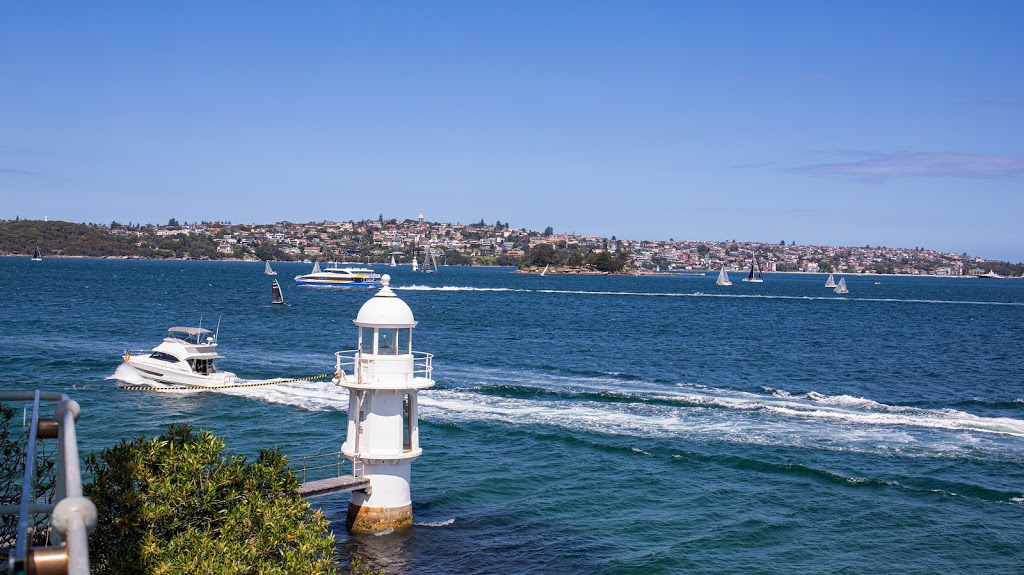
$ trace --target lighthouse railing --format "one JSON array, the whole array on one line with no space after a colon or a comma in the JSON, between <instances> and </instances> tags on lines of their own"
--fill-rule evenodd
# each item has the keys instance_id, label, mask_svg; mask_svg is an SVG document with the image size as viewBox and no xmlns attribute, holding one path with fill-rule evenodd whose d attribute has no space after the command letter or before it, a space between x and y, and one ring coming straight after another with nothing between
<instances>
[{"instance_id":1,"label":"lighthouse railing","mask_svg":"<svg viewBox=\"0 0 1024 575\"><path fill-rule=\"evenodd\" d=\"M397 356L386 355L382 356L370 354L356 350L343 350L335 352L336 360L336 368L335 375L339 381L348 375L354 376L357 384L363 385L372 383L376 378L376 362ZM411 378L419 378L432 379L432 365L433 353L413 351L405 356L411 355L413 360L413 367Z\"/></svg>"}]
</instances>

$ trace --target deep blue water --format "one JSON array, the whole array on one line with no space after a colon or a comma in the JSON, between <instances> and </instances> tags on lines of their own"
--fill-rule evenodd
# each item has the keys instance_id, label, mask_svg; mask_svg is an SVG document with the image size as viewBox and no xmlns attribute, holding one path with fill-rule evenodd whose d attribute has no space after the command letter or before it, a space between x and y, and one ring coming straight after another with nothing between
<instances>
[{"instance_id":1,"label":"deep blue water","mask_svg":"<svg viewBox=\"0 0 1024 575\"><path fill-rule=\"evenodd\" d=\"M435 353L436 388L421 394L423 456L413 464L414 529L401 533L351 538L344 530L345 496L313 500L334 521L341 555L396 573L1021 573L1024 546L1024 281L847 276L850 294L841 298L822 286L825 276L770 274L764 284L716 287L715 276L589 277L519 275L509 269L448 268L433 276L383 268L415 314L414 349ZM355 348L354 315L373 292L298 288L289 282L306 264L275 264L289 305L272 307L262 263L184 262L0 258L0 288L6 296L0 316L0 385L64 391L83 404L79 441L87 453L125 438L157 435L169 422L188 421L225 437L231 450L248 454L275 445L294 455L336 451L343 439L345 392L327 383L298 383L241 390L182 394L122 391L110 379L124 349L152 348L171 325L220 325L221 367L249 380L332 372L334 350Z\"/></svg>"}]
</instances>

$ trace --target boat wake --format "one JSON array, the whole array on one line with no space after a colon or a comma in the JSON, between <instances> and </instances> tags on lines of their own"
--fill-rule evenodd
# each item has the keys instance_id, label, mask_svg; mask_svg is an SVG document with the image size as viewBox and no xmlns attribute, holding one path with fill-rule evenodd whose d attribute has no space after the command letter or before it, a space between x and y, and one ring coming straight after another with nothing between
<instances>
[{"instance_id":1,"label":"boat wake","mask_svg":"<svg viewBox=\"0 0 1024 575\"><path fill-rule=\"evenodd\" d=\"M726 293L709 293L697 291L691 293L665 292L600 291L510 288L487 288L463 286L437 286L412 285L391 288L395 290L414 291L468 292L507 292L604 296L661 297L745 299L792 300L805 301L899 303L945 305L966 305L991 306L1024 307L1024 302L1000 302L988 301L884 298L821 296Z\"/></svg>"},{"instance_id":2,"label":"boat wake","mask_svg":"<svg viewBox=\"0 0 1024 575\"><path fill-rule=\"evenodd\" d=\"M543 375L518 374L515 386L495 370L474 369L456 375L460 383L420 392L421 417L427 423L448 424L487 422L514 426L531 425L547 426L578 432L700 442L721 442L863 452L902 457L974 457L978 456L1024 458L1024 420L1005 417L984 417L953 409L930 409L886 404L860 397L814 393L792 394L780 389L764 388L761 394L687 384L669 385L639 381L625 383L613 377L573 378L558 379ZM312 411L346 411L349 403L346 389L322 380L212 391Z\"/></svg>"}]
</instances>

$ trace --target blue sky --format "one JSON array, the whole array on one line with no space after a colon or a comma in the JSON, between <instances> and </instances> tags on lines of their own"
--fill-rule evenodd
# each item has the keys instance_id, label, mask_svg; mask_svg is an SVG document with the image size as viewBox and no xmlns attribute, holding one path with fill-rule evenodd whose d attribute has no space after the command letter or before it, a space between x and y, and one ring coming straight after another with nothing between
<instances>
[{"instance_id":1,"label":"blue sky","mask_svg":"<svg viewBox=\"0 0 1024 575\"><path fill-rule=\"evenodd\" d=\"M422 210L430 221L503 221L523 227L628 238L794 241L800 244L918 246L1021 262L1024 251L1024 2L869 1L845 2L778 1L470 1L458 2L146 2L0 3L0 218L167 223L167 219L253 222L412 218Z\"/></svg>"}]
</instances>

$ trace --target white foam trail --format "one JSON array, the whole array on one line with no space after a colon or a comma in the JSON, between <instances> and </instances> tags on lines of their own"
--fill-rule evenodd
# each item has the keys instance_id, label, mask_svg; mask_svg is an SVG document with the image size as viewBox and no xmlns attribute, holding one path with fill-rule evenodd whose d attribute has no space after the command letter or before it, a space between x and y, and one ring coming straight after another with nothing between
<instances>
[{"instance_id":1,"label":"white foam trail","mask_svg":"<svg viewBox=\"0 0 1024 575\"><path fill-rule=\"evenodd\" d=\"M512 288L487 288L464 286L435 286L414 285L391 287L396 290L419 291L471 292L512 292L554 294L650 297L696 297L742 299L767 299L813 301L826 301L929 304L948 305L967 305L1024 307L1024 302L1006 302L915 299L818 296L775 295L765 294L735 294L695 292L691 293L665 292L639 292L538 289Z\"/></svg>"},{"instance_id":2,"label":"white foam trail","mask_svg":"<svg viewBox=\"0 0 1024 575\"><path fill-rule=\"evenodd\" d=\"M457 520L453 517L448 519L436 522L431 522L417 523L413 524L418 527L443 527L451 525Z\"/></svg>"},{"instance_id":3,"label":"white foam trail","mask_svg":"<svg viewBox=\"0 0 1024 575\"><path fill-rule=\"evenodd\" d=\"M345 388L327 381L316 381L314 382L294 382L257 387L220 389L216 391L230 395L249 398L270 403L292 406L311 411L343 411L348 409L348 394Z\"/></svg>"},{"instance_id":4,"label":"white foam trail","mask_svg":"<svg viewBox=\"0 0 1024 575\"><path fill-rule=\"evenodd\" d=\"M106 377L107 380L115 380L130 386L147 385L151 382L143 377L134 369L126 363L119 364L114 373Z\"/></svg>"}]
</instances>

